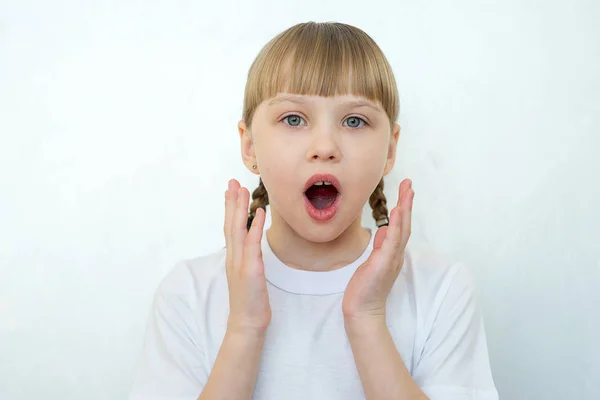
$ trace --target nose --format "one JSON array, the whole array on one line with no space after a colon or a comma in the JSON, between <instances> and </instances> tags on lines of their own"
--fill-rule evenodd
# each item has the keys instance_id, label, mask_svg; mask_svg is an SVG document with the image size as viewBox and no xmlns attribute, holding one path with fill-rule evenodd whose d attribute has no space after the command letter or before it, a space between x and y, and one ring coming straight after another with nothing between
<instances>
[{"instance_id":1,"label":"nose","mask_svg":"<svg viewBox=\"0 0 600 400\"><path fill-rule=\"evenodd\" d=\"M306 156L309 161L315 161L319 160L326 161L339 161L341 158L341 153L339 145L339 139L337 133L332 130L313 130L310 146Z\"/></svg>"}]
</instances>

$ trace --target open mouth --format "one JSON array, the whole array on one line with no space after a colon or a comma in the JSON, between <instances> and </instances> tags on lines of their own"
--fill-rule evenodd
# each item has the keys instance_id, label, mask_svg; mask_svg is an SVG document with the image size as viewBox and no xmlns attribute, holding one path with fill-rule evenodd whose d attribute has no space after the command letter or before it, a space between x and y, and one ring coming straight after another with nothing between
<instances>
[{"instance_id":1,"label":"open mouth","mask_svg":"<svg viewBox=\"0 0 600 400\"><path fill-rule=\"evenodd\" d=\"M305 195L310 203L318 210L322 210L326 209L330 207L334 204L339 193L335 186L331 182L325 181L320 181L314 183L306 190Z\"/></svg>"}]
</instances>

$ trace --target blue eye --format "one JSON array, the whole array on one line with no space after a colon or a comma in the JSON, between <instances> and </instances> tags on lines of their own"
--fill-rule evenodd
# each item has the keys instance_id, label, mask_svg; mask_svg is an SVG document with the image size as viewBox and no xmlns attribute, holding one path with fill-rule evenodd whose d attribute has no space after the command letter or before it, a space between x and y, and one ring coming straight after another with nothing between
<instances>
[{"instance_id":1,"label":"blue eye","mask_svg":"<svg viewBox=\"0 0 600 400\"><path fill-rule=\"evenodd\" d=\"M288 120L290 126L299 126L294 123L299 123L298 119L299 120L303 120L303 118L297 115L293 114L287 116L282 119L283 121ZM291 119L296 122L294 122L292 123L290 120Z\"/></svg>"},{"instance_id":2,"label":"blue eye","mask_svg":"<svg viewBox=\"0 0 600 400\"><path fill-rule=\"evenodd\" d=\"M343 122L350 121L351 125L344 125L353 128L362 128L368 124L361 118L354 116L348 118ZM294 127L299 126L300 121L303 121L304 119L298 115L292 114L283 118L282 121L287 121L288 125ZM364 125L359 125L361 121ZM359 124L357 125L354 124Z\"/></svg>"},{"instance_id":3,"label":"blue eye","mask_svg":"<svg viewBox=\"0 0 600 400\"><path fill-rule=\"evenodd\" d=\"M363 127L367 123L361 118L353 116L352 116L348 118L344 121L352 121L358 123L361 121L364 123ZM359 128L363 126L349 126L355 128Z\"/></svg>"}]
</instances>

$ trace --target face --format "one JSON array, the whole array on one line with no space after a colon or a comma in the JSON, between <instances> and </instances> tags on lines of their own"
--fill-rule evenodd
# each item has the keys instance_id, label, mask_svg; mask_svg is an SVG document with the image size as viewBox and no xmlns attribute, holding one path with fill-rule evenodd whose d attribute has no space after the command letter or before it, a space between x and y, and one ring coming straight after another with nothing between
<instances>
[{"instance_id":1,"label":"face","mask_svg":"<svg viewBox=\"0 0 600 400\"><path fill-rule=\"evenodd\" d=\"M242 120L239 125L244 162L250 171L260 175L268 192L273 227L277 223L284 224L306 239L315 242L323 242L333 240L361 217L363 207L379 182L394 166L399 129L398 123L391 130L388 116L380 105L364 98L351 95L328 97L297 95L279 93L276 97L263 101L256 110L253 118L251 132ZM338 180L335 210L332 215L333 207L315 213L307 204L308 192L304 192L307 181L316 174L331 174Z\"/></svg>"}]
</instances>

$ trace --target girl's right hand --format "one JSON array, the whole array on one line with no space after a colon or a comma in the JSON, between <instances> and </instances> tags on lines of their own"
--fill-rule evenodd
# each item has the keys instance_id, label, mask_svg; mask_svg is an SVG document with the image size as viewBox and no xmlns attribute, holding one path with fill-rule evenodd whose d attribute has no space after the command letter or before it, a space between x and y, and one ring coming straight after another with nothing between
<instances>
[{"instance_id":1,"label":"girl's right hand","mask_svg":"<svg viewBox=\"0 0 600 400\"><path fill-rule=\"evenodd\" d=\"M245 334L250 333L265 334L271 319L271 310L264 271L261 247L261 243L265 220L265 211L261 208L257 208L250 230L247 230L248 209L250 194L246 188L241 188L238 181L231 179L225 194L226 206L224 232L226 240L226 269L229 291L230 310L227 327L228 331Z\"/></svg>"}]
</instances>

